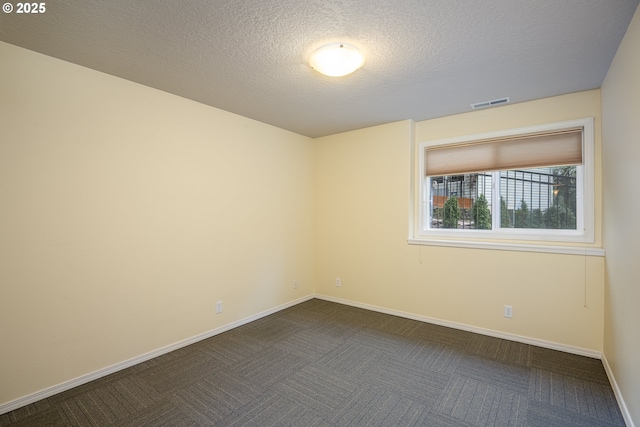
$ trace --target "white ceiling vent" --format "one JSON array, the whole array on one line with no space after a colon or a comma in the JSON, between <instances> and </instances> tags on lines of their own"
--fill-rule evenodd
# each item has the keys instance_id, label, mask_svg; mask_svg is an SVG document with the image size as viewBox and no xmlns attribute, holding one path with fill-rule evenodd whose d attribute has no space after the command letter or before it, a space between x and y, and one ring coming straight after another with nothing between
<instances>
[{"instance_id":1,"label":"white ceiling vent","mask_svg":"<svg viewBox=\"0 0 640 427\"><path fill-rule=\"evenodd\" d=\"M471 104L471 108L474 109L484 108L491 107L508 103L510 102L510 97L505 97L503 98L497 99L489 101L479 102L480 103Z\"/></svg>"}]
</instances>

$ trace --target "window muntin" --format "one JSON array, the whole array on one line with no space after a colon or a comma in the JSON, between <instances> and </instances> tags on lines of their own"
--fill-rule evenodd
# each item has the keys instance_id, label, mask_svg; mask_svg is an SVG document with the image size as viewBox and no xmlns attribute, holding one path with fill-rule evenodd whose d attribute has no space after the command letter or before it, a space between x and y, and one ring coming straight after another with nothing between
<instances>
[{"instance_id":1,"label":"window muntin","mask_svg":"<svg viewBox=\"0 0 640 427\"><path fill-rule=\"evenodd\" d=\"M593 119L581 119L573 121L426 143L420 144L419 177L421 175L419 193L421 197L415 238L438 239L450 237L473 240L478 238L580 242L593 242ZM521 141L527 138L531 141L543 141L538 151L546 161L553 160L554 149L561 154L560 164L534 162L532 167L518 167L495 170L479 170L473 166L464 168L476 170L467 172L459 167L470 159L458 159L457 154L464 152L464 147L475 147L496 141L507 147L510 140ZM463 148L448 160L456 164L455 173L432 175L427 167L429 161L428 154L442 148ZM457 198L458 221L451 221L451 215L445 215L445 204L451 195ZM552 135L555 141L544 142L544 135ZM447 166L439 162L437 171L446 171ZM476 157L486 164L487 150L484 155ZM519 159L511 149L512 162ZM576 146L580 153L576 157Z\"/></svg>"}]
</instances>

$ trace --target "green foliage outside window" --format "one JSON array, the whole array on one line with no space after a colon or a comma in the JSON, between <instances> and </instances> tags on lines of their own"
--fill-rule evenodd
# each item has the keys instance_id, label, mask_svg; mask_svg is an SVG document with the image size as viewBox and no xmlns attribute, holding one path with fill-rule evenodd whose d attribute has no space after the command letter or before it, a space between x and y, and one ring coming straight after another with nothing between
<instances>
[{"instance_id":1,"label":"green foliage outside window","mask_svg":"<svg viewBox=\"0 0 640 427\"><path fill-rule=\"evenodd\" d=\"M516 210L515 215L515 221L514 228L530 228L531 222L531 218L527 203L522 199L520 207Z\"/></svg>"},{"instance_id":2,"label":"green foliage outside window","mask_svg":"<svg viewBox=\"0 0 640 427\"><path fill-rule=\"evenodd\" d=\"M576 218L574 213L562 202L558 202L546 210L543 215L545 227L549 229L576 229Z\"/></svg>"},{"instance_id":3,"label":"green foliage outside window","mask_svg":"<svg viewBox=\"0 0 640 427\"><path fill-rule=\"evenodd\" d=\"M553 169L554 180L553 180L556 191L554 204L565 205L571 212L576 213L576 180L577 168L574 166L564 166Z\"/></svg>"},{"instance_id":4,"label":"green foliage outside window","mask_svg":"<svg viewBox=\"0 0 640 427\"><path fill-rule=\"evenodd\" d=\"M512 227L511 217L510 217L507 206L506 202L503 197L501 197L500 202L501 210L500 208L501 214L501 222L500 224L502 228L508 228Z\"/></svg>"},{"instance_id":5,"label":"green foliage outside window","mask_svg":"<svg viewBox=\"0 0 640 427\"><path fill-rule=\"evenodd\" d=\"M529 216L529 227L532 228L544 228L544 223L543 212L539 209L535 209L530 211Z\"/></svg>"},{"instance_id":6,"label":"green foliage outside window","mask_svg":"<svg viewBox=\"0 0 640 427\"><path fill-rule=\"evenodd\" d=\"M444 202L443 213L443 228L457 228L460 214L457 197L456 195L452 195Z\"/></svg>"},{"instance_id":7,"label":"green foliage outside window","mask_svg":"<svg viewBox=\"0 0 640 427\"><path fill-rule=\"evenodd\" d=\"M475 229L484 229L488 230L492 228L490 211L488 207L488 203L483 193L476 200L473 205L471 210L472 218L475 224Z\"/></svg>"}]
</instances>

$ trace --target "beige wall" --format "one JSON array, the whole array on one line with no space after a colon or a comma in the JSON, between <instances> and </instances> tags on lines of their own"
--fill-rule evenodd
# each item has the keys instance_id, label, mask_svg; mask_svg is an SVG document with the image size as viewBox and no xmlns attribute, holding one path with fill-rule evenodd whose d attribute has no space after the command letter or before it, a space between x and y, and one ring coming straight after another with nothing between
<instances>
[{"instance_id":1,"label":"beige wall","mask_svg":"<svg viewBox=\"0 0 640 427\"><path fill-rule=\"evenodd\" d=\"M5 44L0 45L0 405L21 397L256 314L313 293L313 140L139 85ZM214 303L222 299L225 312L214 315ZM299 290L293 290L293 279L300 280Z\"/></svg>"},{"instance_id":2,"label":"beige wall","mask_svg":"<svg viewBox=\"0 0 640 427\"><path fill-rule=\"evenodd\" d=\"M639 219L640 199L636 193L639 181L638 166L640 160L640 133L638 128L640 115L640 10L637 10L602 86L603 140L604 246L607 252L605 270L605 328L604 353L618 384L629 411L636 425L640 423L640 225Z\"/></svg>"},{"instance_id":3,"label":"beige wall","mask_svg":"<svg viewBox=\"0 0 640 427\"><path fill-rule=\"evenodd\" d=\"M604 259L600 257L408 245L410 154L413 123L407 121L316 139L316 220L316 292L321 295L406 313L496 331L601 353L603 343ZM600 241L600 92L596 90L415 123L415 142L420 141L594 116L596 127L596 237ZM510 320L503 317L504 304L513 305L514 318ZM335 287L335 277L342 278L342 288Z\"/></svg>"}]
</instances>

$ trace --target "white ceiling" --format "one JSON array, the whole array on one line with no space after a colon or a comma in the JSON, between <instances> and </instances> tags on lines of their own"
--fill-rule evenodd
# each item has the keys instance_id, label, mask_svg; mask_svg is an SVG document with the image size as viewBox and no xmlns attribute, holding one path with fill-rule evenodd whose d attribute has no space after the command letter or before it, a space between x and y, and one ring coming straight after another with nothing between
<instances>
[{"instance_id":1,"label":"white ceiling","mask_svg":"<svg viewBox=\"0 0 640 427\"><path fill-rule=\"evenodd\" d=\"M312 137L326 135L404 119L422 120L469 111L472 103L510 96L512 103L600 87L615 53L640 0L188 0L62 0L46 2L46 13L36 15L0 14L0 40L120 77ZM366 65L351 76L336 78L324 77L308 67L307 58L321 44L343 40L359 47L366 54Z\"/></svg>"}]
</instances>

